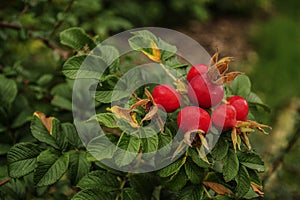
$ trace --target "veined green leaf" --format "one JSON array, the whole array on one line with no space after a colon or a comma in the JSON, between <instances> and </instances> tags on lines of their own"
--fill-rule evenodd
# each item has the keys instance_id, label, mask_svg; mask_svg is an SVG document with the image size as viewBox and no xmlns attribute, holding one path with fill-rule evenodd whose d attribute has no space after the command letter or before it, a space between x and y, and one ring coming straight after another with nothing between
<instances>
[{"instance_id":1,"label":"veined green leaf","mask_svg":"<svg viewBox=\"0 0 300 200\"><path fill-rule=\"evenodd\" d=\"M114 200L114 199L110 193L104 192L99 189L99 188L89 189L83 190L74 195L71 200L103 200Z\"/></svg>"},{"instance_id":2,"label":"veined green leaf","mask_svg":"<svg viewBox=\"0 0 300 200\"><path fill-rule=\"evenodd\" d=\"M173 174L178 172L183 165L184 165L186 161L186 157L182 157L184 158L181 158L172 163L166 167L158 171L158 175L161 177L167 177Z\"/></svg>"},{"instance_id":3,"label":"veined green leaf","mask_svg":"<svg viewBox=\"0 0 300 200\"><path fill-rule=\"evenodd\" d=\"M242 166L240 166L237 177L236 178L237 185L236 190L236 196L239 198L245 197L243 196L246 195L250 188L251 187L250 182L250 178L247 170L246 167Z\"/></svg>"},{"instance_id":4,"label":"veined green leaf","mask_svg":"<svg viewBox=\"0 0 300 200\"><path fill-rule=\"evenodd\" d=\"M141 141L139 138L132 136L130 136L123 132L119 140L117 145L118 147L117 151L115 152L114 159L117 165L121 167L129 164L134 161L139 151L141 143Z\"/></svg>"},{"instance_id":5,"label":"veined green leaf","mask_svg":"<svg viewBox=\"0 0 300 200\"><path fill-rule=\"evenodd\" d=\"M45 186L50 185L56 182L63 176L66 171L68 167L69 161L69 154L64 154L60 156L50 150L44 150L37 158L37 166L36 170L34 174L34 181L37 186Z\"/></svg>"},{"instance_id":6,"label":"veined green leaf","mask_svg":"<svg viewBox=\"0 0 300 200\"><path fill-rule=\"evenodd\" d=\"M13 102L17 95L17 93L18 91L16 82L14 80L10 79L7 78L2 75L0 75L0 105L3 106L8 106Z\"/></svg>"},{"instance_id":7,"label":"veined green leaf","mask_svg":"<svg viewBox=\"0 0 300 200\"><path fill-rule=\"evenodd\" d=\"M18 178L26 175L31 172L35 169L36 165L37 156L39 155L41 151L38 145L37 145L33 143L18 143L9 150L7 157L9 165L9 175L14 178Z\"/></svg>"},{"instance_id":8,"label":"veined green leaf","mask_svg":"<svg viewBox=\"0 0 300 200\"><path fill-rule=\"evenodd\" d=\"M69 154L70 161L69 166L70 178L71 180L74 185L83 177L90 171L91 164L87 159L87 153L82 151L73 151L75 150L68 152Z\"/></svg>"},{"instance_id":9,"label":"veined green leaf","mask_svg":"<svg viewBox=\"0 0 300 200\"><path fill-rule=\"evenodd\" d=\"M197 185L193 186L189 186L184 188L180 191L178 195L177 200L200 200L204 197L203 196L204 191L203 186L200 186Z\"/></svg>"},{"instance_id":10,"label":"veined green leaf","mask_svg":"<svg viewBox=\"0 0 300 200\"><path fill-rule=\"evenodd\" d=\"M67 29L60 33L60 42L65 45L70 47L76 51L83 50L87 50L85 49L91 50L96 46L93 40L85 33L83 29L76 27L71 28Z\"/></svg>"},{"instance_id":11,"label":"veined green leaf","mask_svg":"<svg viewBox=\"0 0 300 200\"><path fill-rule=\"evenodd\" d=\"M139 193L132 188L124 188L121 193L121 200L134 200L141 199L141 197Z\"/></svg>"},{"instance_id":12,"label":"veined green leaf","mask_svg":"<svg viewBox=\"0 0 300 200\"><path fill-rule=\"evenodd\" d=\"M236 154L233 150L229 149L229 150L224 160L223 171L223 175L226 182L228 182L235 178L237 176L239 169L239 162L238 158Z\"/></svg>"},{"instance_id":13,"label":"veined green leaf","mask_svg":"<svg viewBox=\"0 0 300 200\"><path fill-rule=\"evenodd\" d=\"M81 179L78 183L77 186L82 189L95 189L99 188L101 190L105 192L115 191L119 190L121 184L122 183L118 181L117 176L105 171L97 170L98 171L93 171L88 174Z\"/></svg>"}]
</instances>

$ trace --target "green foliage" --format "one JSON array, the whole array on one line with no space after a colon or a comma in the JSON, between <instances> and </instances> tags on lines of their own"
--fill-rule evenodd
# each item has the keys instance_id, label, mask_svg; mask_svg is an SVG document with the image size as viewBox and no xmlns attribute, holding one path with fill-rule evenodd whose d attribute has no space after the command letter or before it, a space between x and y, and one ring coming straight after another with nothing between
<instances>
[{"instance_id":1,"label":"green foliage","mask_svg":"<svg viewBox=\"0 0 300 200\"><path fill-rule=\"evenodd\" d=\"M117 1L72 1L61 0L49 1L40 0L36 1L12 1L0 3L0 7L4 8L0 14L1 21L0 40L0 71L0 154L0 181L9 180L0 187L0 199L161 199L173 197L179 199L207 199L207 192L219 199L224 198L252 196L249 180L261 185L256 173L264 170L263 163L259 156L253 152L244 151L234 154L230 138L222 136L213 151L207 156L210 163L204 161L195 148L189 148L187 152L175 162L156 172L141 174L135 174L119 172L101 164L98 160L114 157L120 167L134 164L140 152L153 152L171 143L174 134L174 118L173 125L156 135L152 129L136 129L136 134L153 136L141 139L120 131L120 126L132 128L127 121L118 120L113 113L104 111L111 101L116 101L128 96L128 91L124 90L113 93L113 88L124 72L130 69L138 52L152 54L154 49L151 42L161 49L159 58L165 66L172 68L182 75L189 65L180 61L175 55L177 47L162 40L148 31L134 32L129 41L130 46L137 51L130 59L129 67L121 65L124 60L118 58L120 52L112 46L105 45L97 46L98 56L90 56L88 61L92 68L79 69L85 59L92 49L111 33L128 29L136 25L149 25L173 22L178 23L174 17L189 13L186 17L204 20L214 14L207 8L220 3L216 1L180 1L176 0L143 2L126 0L121 3ZM97 80L103 75L99 81L95 95L97 115L87 121L97 120L104 129L104 135L92 138L87 145L88 152L79 137L73 122L71 111L77 109L72 103L72 88L75 78L93 78ZM250 92L250 83L248 78L244 76L228 87L228 95L241 95L251 99L253 116L265 106L255 94ZM204 181L211 181L236 192L226 196L217 195L215 188L203 184ZM112 146L108 148L104 140L106 136L121 149L132 152L130 157ZM170 157L170 147L159 153ZM139 111L139 122L145 113ZM138 80L146 74L132 77ZM138 95L145 97L143 92L137 91ZM219 163L220 169L216 170L216 163ZM42 116L43 112L53 117ZM109 132L112 128L116 136ZM236 174L237 166L240 173ZM158 79L165 78L160 75Z\"/></svg>"}]
</instances>

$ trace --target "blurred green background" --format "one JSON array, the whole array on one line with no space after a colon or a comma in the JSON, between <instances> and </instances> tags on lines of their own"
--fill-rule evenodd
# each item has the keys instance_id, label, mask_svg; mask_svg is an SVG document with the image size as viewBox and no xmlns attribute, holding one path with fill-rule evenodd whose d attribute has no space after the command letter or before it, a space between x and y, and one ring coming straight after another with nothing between
<instances>
[{"instance_id":1,"label":"blurred green background","mask_svg":"<svg viewBox=\"0 0 300 200\"><path fill-rule=\"evenodd\" d=\"M7 123L11 123L21 110L26 110L24 116L37 110L54 115L64 121L71 121L72 115L68 106L63 107L54 98L58 90L55 86L63 82L64 78L60 71L63 62L69 52L59 44L59 32L67 28L77 26L82 28L100 42L110 35L135 27L150 26L157 26L175 29L188 35L200 42L212 55L217 45L222 56L235 56L237 61L233 64L234 68L246 72L252 80L252 90L257 93L272 110L271 114L261 117L262 122L273 126L273 132L268 136L255 134L251 139L256 149L264 155L267 167L265 175L265 199L300 199L300 171L299 164L300 142L298 138L299 133L300 59L300 1L296 0L285 1L275 0L192 0L188 1L180 0L151 0L147 1L135 0L30 0L16 1L0 1L0 72L9 78L14 78L18 85L18 99L25 102L12 112ZM19 136L29 131L28 125L25 124L13 130L17 136L11 140L1 136L1 144L10 144L27 139ZM5 155L5 149L10 145L2 145L0 155ZM71 99L63 99L68 103ZM24 118L25 122L30 119Z\"/></svg>"}]
</instances>

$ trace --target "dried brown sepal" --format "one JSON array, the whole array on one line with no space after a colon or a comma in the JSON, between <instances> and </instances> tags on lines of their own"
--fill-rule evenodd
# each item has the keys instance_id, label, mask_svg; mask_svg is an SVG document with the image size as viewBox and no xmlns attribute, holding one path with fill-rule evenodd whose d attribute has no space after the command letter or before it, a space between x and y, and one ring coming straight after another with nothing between
<instances>
[{"instance_id":1,"label":"dried brown sepal","mask_svg":"<svg viewBox=\"0 0 300 200\"><path fill-rule=\"evenodd\" d=\"M132 110L140 106L144 107L151 101L148 99L142 99L138 100L135 104L132 105L130 109Z\"/></svg>"},{"instance_id":2,"label":"dried brown sepal","mask_svg":"<svg viewBox=\"0 0 300 200\"><path fill-rule=\"evenodd\" d=\"M187 148L187 146L185 142L183 141L181 141L178 146L174 152L172 156L172 160L173 159L178 155L186 148Z\"/></svg>"},{"instance_id":3,"label":"dried brown sepal","mask_svg":"<svg viewBox=\"0 0 300 200\"><path fill-rule=\"evenodd\" d=\"M242 72L235 72L225 73L228 71L230 62L232 62L234 61L234 57L225 57L218 60L219 56L218 49L217 49L216 53L213 55L210 61L208 69L207 75L212 82L217 85L221 85L232 82L238 75L243 74Z\"/></svg>"},{"instance_id":4,"label":"dried brown sepal","mask_svg":"<svg viewBox=\"0 0 300 200\"><path fill-rule=\"evenodd\" d=\"M248 133L242 132L241 137L248 149L251 150L251 145L248 137Z\"/></svg>"},{"instance_id":5,"label":"dried brown sepal","mask_svg":"<svg viewBox=\"0 0 300 200\"><path fill-rule=\"evenodd\" d=\"M231 132L231 137L234 149L235 153L236 152L237 140L237 133L236 128L233 128Z\"/></svg>"},{"instance_id":6,"label":"dried brown sepal","mask_svg":"<svg viewBox=\"0 0 300 200\"><path fill-rule=\"evenodd\" d=\"M202 132L197 131L199 132L197 132L200 139L202 145L208 150L209 150L209 146L206 139L205 138L203 134L204 133L201 129L200 131Z\"/></svg>"},{"instance_id":7,"label":"dried brown sepal","mask_svg":"<svg viewBox=\"0 0 300 200\"><path fill-rule=\"evenodd\" d=\"M210 164L206 156L206 153L203 146L202 145L197 147L196 148L196 149L200 158L205 162L209 164Z\"/></svg>"},{"instance_id":8,"label":"dried brown sepal","mask_svg":"<svg viewBox=\"0 0 300 200\"><path fill-rule=\"evenodd\" d=\"M224 75L223 75L219 78L217 80L213 81L214 84L219 85L223 85L231 82L239 75L245 74L242 72L231 72L229 73L228 73Z\"/></svg>"},{"instance_id":9,"label":"dried brown sepal","mask_svg":"<svg viewBox=\"0 0 300 200\"><path fill-rule=\"evenodd\" d=\"M253 132L255 130L257 130L265 134L270 134L264 130L265 128L270 129L272 129L273 128L267 125L261 124L260 124L254 121L250 120L245 120L247 121L237 121L236 125L235 126L237 129L238 127L239 133L244 133L242 132L246 133Z\"/></svg>"},{"instance_id":10,"label":"dried brown sepal","mask_svg":"<svg viewBox=\"0 0 300 200\"><path fill-rule=\"evenodd\" d=\"M147 113L141 121L140 123L141 125L144 121L148 120L150 120L156 115L157 115L158 110L158 106L157 105L153 105L149 112Z\"/></svg>"},{"instance_id":11,"label":"dried brown sepal","mask_svg":"<svg viewBox=\"0 0 300 200\"><path fill-rule=\"evenodd\" d=\"M252 188L254 192L256 192L258 195L263 196L264 194L263 190L263 186L257 184L253 182L250 182Z\"/></svg>"},{"instance_id":12,"label":"dried brown sepal","mask_svg":"<svg viewBox=\"0 0 300 200\"><path fill-rule=\"evenodd\" d=\"M210 188L214 191L219 195L224 195L228 194L230 195L234 193L229 189L223 185L219 183L211 182L207 181L203 181L203 185L204 185Z\"/></svg>"}]
</instances>

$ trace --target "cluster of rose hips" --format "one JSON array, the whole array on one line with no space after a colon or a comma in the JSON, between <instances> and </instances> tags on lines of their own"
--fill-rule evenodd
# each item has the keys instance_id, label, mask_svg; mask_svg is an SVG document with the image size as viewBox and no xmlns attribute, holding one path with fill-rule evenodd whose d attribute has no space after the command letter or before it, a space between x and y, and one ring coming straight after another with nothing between
<instances>
[{"instance_id":1,"label":"cluster of rose hips","mask_svg":"<svg viewBox=\"0 0 300 200\"><path fill-rule=\"evenodd\" d=\"M181 131L190 136L191 133L196 133L201 134L201 139L208 132L213 124L218 129L223 132L232 129L232 138L234 147L236 150L236 143L240 148L240 145L237 140L237 135L243 134L242 137L249 149L250 145L248 139L247 134L255 129L261 130L267 126L248 120L247 119L249 109L247 101L242 96L232 96L224 100L224 84L216 84L210 75L209 67L204 64L198 64L193 66L192 66L188 73L186 78L187 82L187 95L189 100L192 104L182 108L178 114L177 119L177 123ZM182 99L180 93L170 85L163 84L155 87L152 93L154 103L169 113L173 112L180 108ZM191 146L191 143L188 138L187 143Z\"/></svg>"}]
</instances>

